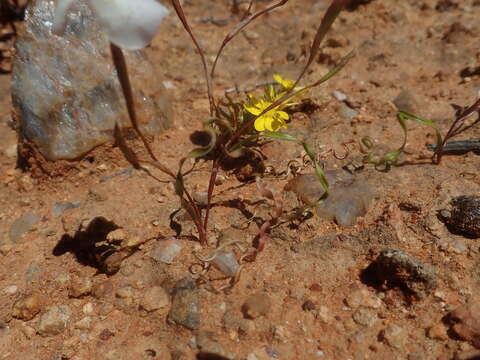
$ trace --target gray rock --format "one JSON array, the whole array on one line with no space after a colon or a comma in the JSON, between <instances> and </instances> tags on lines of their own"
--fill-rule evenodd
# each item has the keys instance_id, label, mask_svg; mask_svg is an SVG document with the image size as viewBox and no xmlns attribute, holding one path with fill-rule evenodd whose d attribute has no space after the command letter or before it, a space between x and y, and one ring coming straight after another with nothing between
<instances>
[{"instance_id":1,"label":"gray rock","mask_svg":"<svg viewBox=\"0 0 480 360\"><path fill-rule=\"evenodd\" d=\"M55 1L31 1L26 13L26 32L17 39L12 84L12 98L23 136L35 144L43 155L50 160L78 158L96 146L113 139L114 124L118 121L123 128L129 126L125 103L111 60L109 44L105 35L101 30L85 1L77 1L73 10L68 17L66 30L63 38L51 34ZM145 133L155 134L170 126L172 122L172 110L159 74L141 51L126 53L140 124Z\"/></svg>"},{"instance_id":2,"label":"gray rock","mask_svg":"<svg viewBox=\"0 0 480 360\"><path fill-rule=\"evenodd\" d=\"M40 318L40 320L37 326L37 331L40 335L45 337L54 336L62 333L67 327L70 318L72 314L71 310L68 306L64 305L58 306L53 306L48 309Z\"/></svg>"},{"instance_id":3,"label":"gray rock","mask_svg":"<svg viewBox=\"0 0 480 360\"><path fill-rule=\"evenodd\" d=\"M174 238L170 238L161 240L155 244L154 248L151 250L150 255L153 259L159 262L167 264L172 264L174 260L180 253L183 247L182 243L178 240Z\"/></svg>"},{"instance_id":4,"label":"gray rock","mask_svg":"<svg viewBox=\"0 0 480 360\"><path fill-rule=\"evenodd\" d=\"M59 217L66 211L72 209L77 208L82 204L79 202L59 202L55 203L52 209L52 214L54 218L58 218Z\"/></svg>"},{"instance_id":5,"label":"gray rock","mask_svg":"<svg viewBox=\"0 0 480 360\"><path fill-rule=\"evenodd\" d=\"M411 90L405 89L400 92L400 93L393 101L394 105L396 106L399 111L405 111L410 113L415 114L419 112L419 107L420 107L416 96Z\"/></svg>"},{"instance_id":6,"label":"gray rock","mask_svg":"<svg viewBox=\"0 0 480 360\"><path fill-rule=\"evenodd\" d=\"M215 256L215 257L211 262L213 266L214 266L227 276L234 277L237 273L240 266L235 256L232 252L221 252Z\"/></svg>"},{"instance_id":7,"label":"gray rock","mask_svg":"<svg viewBox=\"0 0 480 360\"><path fill-rule=\"evenodd\" d=\"M17 243L21 238L24 234L34 229L35 225L39 222L40 218L37 214L26 214L15 220L11 226L9 232L9 238L12 243Z\"/></svg>"},{"instance_id":8,"label":"gray rock","mask_svg":"<svg viewBox=\"0 0 480 360\"><path fill-rule=\"evenodd\" d=\"M431 267L420 262L411 256L399 250L388 249L382 251L376 260L366 270L372 274L380 284L391 286L399 286L402 290L415 295L420 298L424 297L437 287L437 278L435 273Z\"/></svg>"},{"instance_id":9,"label":"gray rock","mask_svg":"<svg viewBox=\"0 0 480 360\"><path fill-rule=\"evenodd\" d=\"M355 110L351 108L347 105L343 103L341 103L337 111L338 111L338 115L345 120L349 121L353 119L358 115L358 111Z\"/></svg>"},{"instance_id":10,"label":"gray rock","mask_svg":"<svg viewBox=\"0 0 480 360\"><path fill-rule=\"evenodd\" d=\"M332 92L332 96L339 101L343 101L347 100L347 95L341 92L341 91L336 90Z\"/></svg>"},{"instance_id":11,"label":"gray rock","mask_svg":"<svg viewBox=\"0 0 480 360\"><path fill-rule=\"evenodd\" d=\"M195 281L190 278L186 278L179 281L175 286L171 308L168 317L168 321L185 327L192 330L200 328L200 315L201 313L199 297L199 292L196 286Z\"/></svg>"},{"instance_id":12,"label":"gray rock","mask_svg":"<svg viewBox=\"0 0 480 360\"><path fill-rule=\"evenodd\" d=\"M480 238L480 196L458 196L460 197L453 198L450 204L452 209L445 209L440 212L440 219L446 224L450 231L474 238Z\"/></svg>"},{"instance_id":13,"label":"gray rock","mask_svg":"<svg viewBox=\"0 0 480 360\"><path fill-rule=\"evenodd\" d=\"M29 282L34 281L32 280L38 279L41 269L41 267L37 264L34 264L30 265L26 272L25 277L26 281Z\"/></svg>"},{"instance_id":14,"label":"gray rock","mask_svg":"<svg viewBox=\"0 0 480 360\"><path fill-rule=\"evenodd\" d=\"M323 196L324 190L316 174L303 174L295 177L286 184L285 190L294 192L301 201L308 205L315 207L317 215L325 219L335 221L340 225L344 227L348 227L354 225L358 217L365 215L369 207L374 194L369 184L365 181L355 181L354 177L345 171L341 170L329 170L324 173L330 188L329 196L318 205L319 199Z\"/></svg>"}]
</instances>

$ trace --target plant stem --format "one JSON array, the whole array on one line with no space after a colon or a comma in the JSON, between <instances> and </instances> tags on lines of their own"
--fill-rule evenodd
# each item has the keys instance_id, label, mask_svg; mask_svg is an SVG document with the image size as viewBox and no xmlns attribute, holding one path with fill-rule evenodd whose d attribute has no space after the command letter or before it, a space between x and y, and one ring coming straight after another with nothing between
<instances>
[{"instance_id":1,"label":"plant stem","mask_svg":"<svg viewBox=\"0 0 480 360\"><path fill-rule=\"evenodd\" d=\"M127 109L132 126L142 141L150 156L154 161L158 161L146 139L139 127L136 115L132 89L131 84L129 78L127 66L125 58L122 49L112 43L110 43L112 58L114 63L125 100L126 101Z\"/></svg>"},{"instance_id":2,"label":"plant stem","mask_svg":"<svg viewBox=\"0 0 480 360\"><path fill-rule=\"evenodd\" d=\"M213 195L213 191L215 186L216 176L217 178L220 162L222 156L223 158L222 154L216 159L215 159L212 165L212 169L210 178L209 182L207 198L207 206L203 224L204 231L207 232L208 230L208 222L211 205L211 200Z\"/></svg>"}]
</instances>

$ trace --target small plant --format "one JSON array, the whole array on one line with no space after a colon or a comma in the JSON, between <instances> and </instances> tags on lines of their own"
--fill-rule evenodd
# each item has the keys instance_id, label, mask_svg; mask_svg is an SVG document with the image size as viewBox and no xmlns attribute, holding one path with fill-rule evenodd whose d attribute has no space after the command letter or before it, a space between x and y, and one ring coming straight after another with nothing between
<instances>
[{"instance_id":1,"label":"small plant","mask_svg":"<svg viewBox=\"0 0 480 360\"><path fill-rule=\"evenodd\" d=\"M117 125L115 132L117 143L125 156L135 167L148 171L144 165L153 166L168 175L175 184L175 190L180 200L180 206L187 211L195 225L200 243L206 244L209 236L209 220L217 175L221 166L227 161L233 162L255 154L255 148L265 139L272 139L296 142L303 147L314 168L319 180L327 193L328 185L322 169L317 162L317 156L308 144L280 130L287 129L290 118L288 112L293 106L298 105L299 97L311 88L321 85L341 70L352 56L351 53L344 57L336 67L310 85L299 84L315 59L324 38L336 18L349 0L333 0L326 12L314 37L307 63L301 70L295 81L274 74L274 83L266 85L262 95L248 94L245 99L234 101L227 95L222 99L215 99L213 95L213 83L217 66L225 47L248 25L254 20L286 4L288 0L277 1L261 10L252 13L254 0L250 1L246 12L239 23L227 34L219 48L213 64L209 67L205 55L188 22L179 0L171 0L173 7L196 48L202 63L210 109L210 117L203 120L203 133L208 140L201 146L194 149L180 160L178 169L175 173L158 160L138 127L126 63L121 48L133 49L144 47L151 39L166 10L154 0L143 0L133 5L129 1L114 0L107 7L106 2L91 1L94 12L99 18L100 22L106 29L112 43L111 48L113 59L125 97L132 126L138 134L150 155L150 160L139 159L133 150L129 147ZM194 198L192 191L185 184L185 178L192 170L183 170L185 162L189 159L211 161L211 167L205 204L199 204ZM271 218L259 226L259 235L255 250L241 258L252 260L264 248L270 227L277 223L283 212L283 205L258 178L257 183L261 195L270 201L274 210ZM55 28L60 30L64 25L65 13L74 0L59 0ZM128 20L126 28L122 29L124 18L132 6L139 6L147 12ZM110 11L114 16L106 16Z\"/></svg>"},{"instance_id":2,"label":"small plant","mask_svg":"<svg viewBox=\"0 0 480 360\"><path fill-rule=\"evenodd\" d=\"M379 167L383 167L387 170L393 165L397 165L400 156L404 151L407 141L408 130L406 120L412 120L435 130L436 144L428 147L434 152L431 159L433 164L440 164L444 151L448 149L448 141L454 137L466 131L480 123L480 98L472 105L465 108L457 107L457 114L452 124L446 134L443 137L436 123L431 120L424 119L410 113L401 110L397 115L397 120L401 127L404 134L404 140L400 147L396 150L388 152L380 158L374 158L369 152L365 157L364 161ZM362 143L367 150L373 149L373 141L367 137L362 139ZM475 119L472 119L476 113L479 116Z\"/></svg>"}]
</instances>

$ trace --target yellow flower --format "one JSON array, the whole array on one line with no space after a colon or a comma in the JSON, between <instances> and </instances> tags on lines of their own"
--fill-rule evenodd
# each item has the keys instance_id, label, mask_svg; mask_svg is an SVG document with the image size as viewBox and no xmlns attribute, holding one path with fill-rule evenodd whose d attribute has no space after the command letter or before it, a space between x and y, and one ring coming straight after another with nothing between
<instances>
[{"instance_id":1,"label":"yellow flower","mask_svg":"<svg viewBox=\"0 0 480 360\"><path fill-rule=\"evenodd\" d=\"M254 123L255 129L260 132L265 130L275 132L283 128L287 128L286 122L289 118L288 114L277 107L268 111L264 114L256 119ZM254 96L249 96L250 104L244 104L245 110L253 115L257 116L261 113L268 107L273 103L269 102L262 99L258 100L253 97Z\"/></svg>"},{"instance_id":2,"label":"yellow flower","mask_svg":"<svg viewBox=\"0 0 480 360\"><path fill-rule=\"evenodd\" d=\"M281 75L277 74L274 74L273 77L275 81L281 85L284 89L289 90L293 88L295 84L295 83L293 80L287 79L282 78Z\"/></svg>"}]
</instances>

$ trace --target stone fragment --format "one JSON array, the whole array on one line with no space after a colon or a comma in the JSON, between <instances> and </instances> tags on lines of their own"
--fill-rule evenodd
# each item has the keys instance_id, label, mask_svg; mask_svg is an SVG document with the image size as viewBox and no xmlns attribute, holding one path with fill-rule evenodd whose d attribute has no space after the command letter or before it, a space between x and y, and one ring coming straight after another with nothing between
<instances>
[{"instance_id":1,"label":"stone fragment","mask_svg":"<svg viewBox=\"0 0 480 360\"><path fill-rule=\"evenodd\" d=\"M11 286L7 286L4 290L4 293L8 295L12 295L15 294L18 290L18 286L14 285L9 285Z\"/></svg>"},{"instance_id":2,"label":"stone fragment","mask_svg":"<svg viewBox=\"0 0 480 360\"><path fill-rule=\"evenodd\" d=\"M242 307L242 311L245 317L251 319L255 319L261 316L266 316L269 312L271 308L271 302L270 298L267 294L263 293L257 293L249 296L245 302Z\"/></svg>"},{"instance_id":3,"label":"stone fragment","mask_svg":"<svg viewBox=\"0 0 480 360\"><path fill-rule=\"evenodd\" d=\"M358 287L353 289L345 299L345 302L350 308L355 309L361 306L374 309L377 309L381 307L382 301L374 294L370 292L367 288L363 287Z\"/></svg>"},{"instance_id":4,"label":"stone fragment","mask_svg":"<svg viewBox=\"0 0 480 360\"><path fill-rule=\"evenodd\" d=\"M87 316L83 318L75 323L74 326L77 329L83 330L87 330L91 328L92 322L92 318L89 316Z\"/></svg>"},{"instance_id":5,"label":"stone fragment","mask_svg":"<svg viewBox=\"0 0 480 360\"><path fill-rule=\"evenodd\" d=\"M365 271L371 274L380 285L386 285L389 287L398 286L403 290L420 298L424 297L433 291L437 286L437 278L432 268L420 262L411 256L399 250L387 249L382 251L375 261Z\"/></svg>"},{"instance_id":6,"label":"stone fragment","mask_svg":"<svg viewBox=\"0 0 480 360\"><path fill-rule=\"evenodd\" d=\"M195 338L196 345L200 352L197 356L197 359L230 359L230 358L222 346L222 345L217 342L218 336L215 336L215 334L209 331L199 331Z\"/></svg>"},{"instance_id":7,"label":"stone fragment","mask_svg":"<svg viewBox=\"0 0 480 360\"><path fill-rule=\"evenodd\" d=\"M354 321L358 324L363 326L370 327L374 326L378 319L378 315L377 314L374 310L365 308L360 308L352 314L352 317Z\"/></svg>"},{"instance_id":8,"label":"stone fragment","mask_svg":"<svg viewBox=\"0 0 480 360\"><path fill-rule=\"evenodd\" d=\"M476 238L480 238L480 196L460 196L452 199L450 204L451 208L440 211L439 216L441 220L445 223L451 232L462 234L469 237Z\"/></svg>"},{"instance_id":9,"label":"stone fragment","mask_svg":"<svg viewBox=\"0 0 480 360\"><path fill-rule=\"evenodd\" d=\"M172 264L174 260L180 253L183 247L182 243L178 240L174 238L170 238L158 241L150 252L150 256L155 260L162 263L168 264Z\"/></svg>"},{"instance_id":10,"label":"stone fragment","mask_svg":"<svg viewBox=\"0 0 480 360\"><path fill-rule=\"evenodd\" d=\"M88 295L91 293L93 285L91 278L85 277L73 277L69 285L69 296L72 297L77 298Z\"/></svg>"},{"instance_id":11,"label":"stone fragment","mask_svg":"<svg viewBox=\"0 0 480 360\"><path fill-rule=\"evenodd\" d=\"M13 307L12 314L13 317L26 321L33 319L41 310L44 302L43 296L38 293L33 293L22 298L15 303Z\"/></svg>"},{"instance_id":12,"label":"stone fragment","mask_svg":"<svg viewBox=\"0 0 480 360\"><path fill-rule=\"evenodd\" d=\"M235 256L232 252L221 252L215 256L215 257L211 262L213 266L214 266L227 276L234 277L237 273L240 266L239 265L237 260Z\"/></svg>"},{"instance_id":13,"label":"stone fragment","mask_svg":"<svg viewBox=\"0 0 480 360\"><path fill-rule=\"evenodd\" d=\"M416 96L411 90L407 89L403 89L400 93L393 101L394 104L399 111L405 111L413 114L417 114L419 111L419 104Z\"/></svg>"},{"instance_id":14,"label":"stone fragment","mask_svg":"<svg viewBox=\"0 0 480 360\"><path fill-rule=\"evenodd\" d=\"M290 333L284 326L280 325L276 325L273 330L273 335L274 339L280 342L287 342L291 336Z\"/></svg>"},{"instance_id":15,"label":"stone fragment","mask_svg":"<svg viewBox=\"0 0 480 360\"><path fill-rule=\"evenodd\" d=\"M117 289L116 293L116 297L124 299L129 299L133 297L133 294L134 290L131 285L126 285Z\"/></svg>"},{"instance_id":16,"label":"stone fragment","mask_svg":"<svg viewBox=\"0 0 480 360\"><path fill-rule=\"evenodd\" d=\"M24 234L32 230L39 221L40 217L35 214L26 214L15 220L11 226L9 232L9 238L12 243L17 243L21 238Z\"/></svg>"},{"instance_id":17,"label":"stone fragment","mask_svg":"<svg viewBox=\"0 0 480 360\"><path fill-rule=\"evenodd\" d=\"M45 313L41 315L40 320L37 326L37 331L40 335L45 337L54 336L62 333L67 327L70 318L72 314L71 310L68 306L64 305L58 306L53 306L47 309Z\"/></svg>"},{"instance_id":18,"label":"stone fragment","mask_svg":"<svg viewBox=\"0 0 480 360\"><path fill-rule=\"evenodd\" d=\"M317 320L324 324L328 324L332 322L334 318L329 308L323 305L321 305L316 312L315 316Z\"/></svg>"},{"instance_id":19,"label":"stone fragment","mask_svg":"<svg viewBox=\"0 0 480 360\"><path fill-rule=\"evenodd\" d=\"M58 202L56 203L55 203L52 209L52 214L54 218L59 218L65 211L73 209L80 207L81 203L79 202Z\"/></svg>"},{"instance_id":20,"label":"stone fragment","mask_svg":"<svg viewBox=\"0 0 480 360\"><path fill-rule=\"evenodd\" d=\"M354 225L358 217L364 216L368 209L373 196L373 192L366 181L356 182L354 176L343 170L330 170L325 172L325 176L330 187L329 196L319 204L318 201L323 196L325 191L316 174L302 174L289 181L285 187L285 190L294 192L301 201L307 205L315 207L316 214L322 218L336 222L340 225L346 227Z\"/></svg>"},{"instance_id":21,"label":"stone fragment","mask_svg":"<svg viewBox=\"0 0 480 360\"><path fill-rule=\"evenodd\" d=\"M102 299L102 298L106 297L113 292L113 285L111 281L107 280L100 283L94 285L92 292L93 296L98 299Z\"/></svg>"},{"instance_id":22,"label":"stone fragment","mask_svg":"<svg viewBox=\"0 0 480 360\"><path fill-rule=\"evenodd\" d=\"M106 239L108 243L113 243L113 244L117 243L121 243L123 241L127 238L127 235L124 229L118 228L120 229L116 229L108 233Z\"/></svg>"},{"instance_id":23,"label":"stone fragment","mask_svg":"<svg viewBox=\"0 0 480 360\"><path fill-rule=\"evenodd\" d=\"M473 346L480 349L480 301L476 300L472 300L471 302L456 309L450 312L448 317L452 325L451 328L452 332L459 338L465 341L471 342Z\"/></svg>"},{"instance_id":24,"label":"stone fragment","mask_svg":"<svg viewBox=\"0 0 480 360\"><path fill-rule=\"evenodd\" d=\"M172 303L170 311L168 315L168 321L171 323L175 323L183 326L191 330L198 329L200 325L200 317L201 311L200 307L199 292L193 279L189 278L184 278L177 283L174 289Z\"/></svg>"},{"instance_id":25,"label":"stone fragment","mask_svg":"<svg viewBox=\"0 0 480 360\"><path fill-rule=\"evenodd\" d=\"M163 287L159 286L153 286L145 291L143 298L141 300L140 304L143 309L149 312L164 308L168 306L170 302L169 296L167 292L165 291Z\"/></svg>"},{"instance_id":26,"label":"stone fragment","mask_svg":"<svg viewBox=\"0 0 480 360\"><path fill-rule=\"evenodd\" d=\"M302 309L305 311L311 311L316 310L316 306L314 302L310 300L306 300L302 305Z\"/></svg>"},{"instance_id":27,"label":"stone fragment","mask_svg":"<svg viewBox=\"0 0 480 360\"><path fill-rule=\"evenodd\" d=\"M380 338L384 340L388 345L396 349L400 349L404 348L407 342L408 336L407 331L399 326L394 324L391 324L380 333Z\"/></svg>"},{"instance_id":28,"label":"stone fragment","mask_svg":"<svg viewBox=\"0 0 480 360\"><path fill-rule=\"evenodd\" d=\"M441 324L437 324L432 326L428 329L427 334L428 338L435 340L444 341L448 339L448 338L445 326Z\"/></svg>"},{"instance_id":29,"label":"stone fragment","mask_svg":"<svg viewBox=\"0 0 480 360\"><path fill-rule=\"evenodd\" d=\"M123 127L130 127L125 103L116 74L113 67L108 39L102 31L85 0L78 1L68 17L64 36L52 35L52 30L55 2L51 1L36 0L31 2L25 14L26 30L17 40L12 83L12 99L23 137L34 143L43 155L49 160L66 159L76 159L102 143L113 140L113 129L117 122ZM125 52L140 126L145 133L155 134L169 127L172 122L172 109L157 69L148 61L144 52Z\"/></svg>"},{"instance_id":30,"label":"stone fragment","mask_svg":"<svg viewBox=\"0 0 480 360\"><path fill-rule=\"evenodd\" d=\"M21 328L22 333L24 334L27 339L32 339L36 334L36 330L30 326L23 324L23 325Z\"/></svg>"},{"instance_id":31,"label":"stone fragment","mask_svg":"<svg viewBox=\"0 0 480 360\"><path fill-rule=\"evenodd\" d=\"M358 114L358 111L349 107L349 106L344 103L342 103L338 106L338 110L337 111L339 116L343 119L349 121L353 120Z\"/></svg>"}]
</instances>

